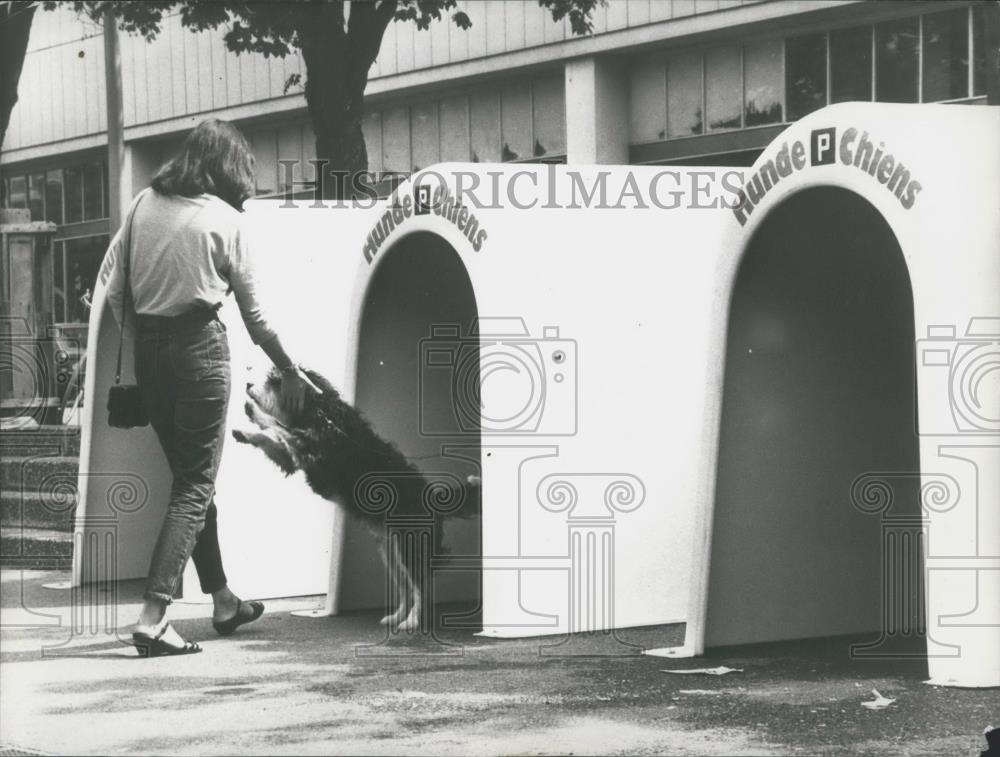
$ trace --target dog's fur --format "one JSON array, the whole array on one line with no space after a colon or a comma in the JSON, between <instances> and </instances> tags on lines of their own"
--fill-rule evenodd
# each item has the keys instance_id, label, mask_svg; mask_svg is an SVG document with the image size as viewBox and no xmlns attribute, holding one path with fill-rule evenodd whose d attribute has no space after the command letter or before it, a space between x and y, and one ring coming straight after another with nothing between
<instances>
[{"instance_id":1,"label":"dog's fur","mask_svg":"<svg viewBox=\"0 0 1000 757\"><path fill-rule=\"evenodd\" d=\"M281 375L272 369L262 385L247 384L246 414L259 430L248 431L234 430L231 435L239 442L258 446L287 476L302 469L311 488L322 497L345 506L350 514L362 519L380 541L382 557L397 588L399 606L380 621L392 630L413 631L420 627L423 598L420 586L426 584L421 575L430 556L411 549L404 556L395 542L386 543L385 515L428 517L427 501L442 497L453 502L460 496L461 511L455 514L467 516L477 514L476 479L469 478L469 487L462 486L462 491L436 492L421 472L391 443L378 435L359 411L343 400L333 385L317 372L306 369L305 373L312 385L307 390L302 411L294 414L286 412L280 402ZM390 513L377 511L372 505L381 503L380 496L388 493L393 502Z\"/></svg>"}]
</instances>

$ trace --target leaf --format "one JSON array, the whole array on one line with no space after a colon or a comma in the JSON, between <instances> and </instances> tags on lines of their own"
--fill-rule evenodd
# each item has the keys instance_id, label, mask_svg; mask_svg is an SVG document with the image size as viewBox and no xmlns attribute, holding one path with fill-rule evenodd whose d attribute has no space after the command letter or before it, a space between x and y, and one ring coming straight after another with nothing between
<instances>
[{"instance_id":1,"label":"leaf","mask_svg":"<svg viewBox=\"0 0 1000 757\"><path fill-rule=\"evenodd\" d=\"M287 79L284 85L283 93L287 94L289 90L293 87L298 86L301 82L301 74L297 73L292 73Z\"/></svg>"}]
</instances>

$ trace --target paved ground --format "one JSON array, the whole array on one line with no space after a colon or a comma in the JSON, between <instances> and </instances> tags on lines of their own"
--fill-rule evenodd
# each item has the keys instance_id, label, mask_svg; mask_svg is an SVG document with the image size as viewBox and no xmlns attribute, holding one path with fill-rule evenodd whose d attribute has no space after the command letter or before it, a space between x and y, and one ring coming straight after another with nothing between
<instances>
[{"instance_id":1,"label":"paved ground","mask_svg":"<svg viewBox=\"0 0 1000 757\"><path fill-rule=\"evenodd\" d=\"M495 641L452 630L445 637L453 654L440 654L441 646L411 640L381 645L374 612L314 620L290 616L290 610L317 606L318 598L270 602L264 619L227 640L214 637L206 605L177 604L173 617L180 632L204 644L204 654L174 659L140 660L130 647L100 630L106 621L124 627L135 615L139 591L135 583L120 586L115 613L96 619L88 608L72 613L69 591L41 590L42 582L66 578L65 574L3 571L0 648L0 745L60 754L694 754L977 755L985 745L980 732L991 722L1000 723L1000 691L942 689L925 685L923 662L850 662L845 639L722 650L706 660L675 661L638 656L558 656L570 651L606 654L624 649L606 637L581 639L575 650L559 649L540 655L539 640ZM674 626L622 633L626 640L651 647L678 643L684 628ZM660 669L722 665L746 669L723 677L669 675ZM879 712L860 707L873 686L898 702Z\"/></svg>"}]
</instances>

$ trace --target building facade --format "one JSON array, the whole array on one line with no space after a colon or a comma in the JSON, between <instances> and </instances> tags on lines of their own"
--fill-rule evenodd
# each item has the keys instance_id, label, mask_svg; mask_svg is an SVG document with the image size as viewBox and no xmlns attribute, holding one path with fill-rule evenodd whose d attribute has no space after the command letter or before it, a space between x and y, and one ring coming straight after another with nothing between
<instances>
[{"instance_id":1,"label":"building facade","mask_svg":"<svg viewBox=\"0 0 1000 757\"><path fill-rule=\"evenodd\" d=\"M365 131L371 171L406 174L441 161L609 163L746 166L789 123L826 104L857 100L920 103L986 103L985 7L979 0L936 2L872 0L612 0L595 11L593 35L577 37L532 0L460 1L474 25L465 32L446 19L421 32L410 22L390 23L367 89ZM86 342L87 298L111 234L108 192L106 98L102 28L68 8L36 13L15 107L0 158L2 207L30 210L32 220L48 220L58 225L44 276L51 278L51 302L36 303L58 329ZM196 33L183 29L178 13L167 18L155 42L121 36L126 200L142 188L191 127L210 115L236 122L250 138L258 161L257 192L262 197L289 191L288 180L309 181L315 149L301 86L286 87L293 74L305 74L300 55L278 59L226 51L221 30ZM296 161L291 178L280 167L279 160Z\"/></svg>"}]
</instances>

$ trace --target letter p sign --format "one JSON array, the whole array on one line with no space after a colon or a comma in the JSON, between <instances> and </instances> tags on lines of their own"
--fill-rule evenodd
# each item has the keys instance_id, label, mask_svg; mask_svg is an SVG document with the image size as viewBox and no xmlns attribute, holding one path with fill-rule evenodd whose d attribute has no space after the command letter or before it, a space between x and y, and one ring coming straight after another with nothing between
<instances>
[{"instance_id":1,"label":"letter p sign","mask_svg":"<svg viewBox=\"0 0 1000 757\"><path fill-rule=\"evenodd\" d=\"M835 137L836 129L832 127L823 129L814 130L811 132L810 143L811 165L816 166L821 165L825 165L834 163L835 157Z\"/></svg>"},{"instance_id":2,"label":"letter p sign","mask_svg":"<svg viewBox=\"0 0 1000 757\"><path fill-rule=\"evenodd\" d=\"M424 215L430 212L432 204L432 196L431 187L426 184L418 185L415 189L414 206L416 215Z\"/></svg>"}]
</instances>

